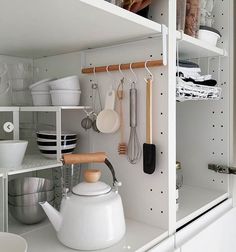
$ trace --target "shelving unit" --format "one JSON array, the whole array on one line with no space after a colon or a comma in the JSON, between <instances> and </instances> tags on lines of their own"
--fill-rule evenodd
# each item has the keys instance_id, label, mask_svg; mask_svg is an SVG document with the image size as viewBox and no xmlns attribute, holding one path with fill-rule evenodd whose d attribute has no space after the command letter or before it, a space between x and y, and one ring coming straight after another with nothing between
<instances>
[{"instance_id":1,"label":"shelving unit","mask_svg":"<svg viewBox=\"0 0 236 252\"><path fill-rule=\"evenodd\" d=\"M157 150L158 168L152 176L144 174L141 162L134 168L127 161L114 154L114 147L117 143L117 136L106 136L92 132L86 133L86 139L89 151L105 150L111 156L115 166L119 167L116 171L123 184L120 192L123 198L125 213L127 217L127 234L120 243L104 251L121 252L119 251L144 252L172 234L179 228L229 197L227 180L215 174L208 174L205 163L198 166L186 165L186 184L194 184L193 177L198 177L199 186L184 186L180 192L180 207L175 220L175 203L174 172L173 168L175 160L175 116L176 111L174 95L175 84L174 73L176 52L171 54L167 49L175 48L177 40L181 59L216 57L225 57L229 48L223 49L210 45L203 41L175 31L175 11L171 4L175 1L160 0L160 13L164 16L168 15L170 28L119 8L103 0L43 0L39 1L25 0L20 0L13 3L8 0L0 0L4 7L4 11L1 15L0 29L1 35L0 54L23 57L32 59L35 67L41 67L43 71L40 77L62 76L73 73L80 74L80 70L85 67L91 67L113 63L158 59L168 52L169 58L169 64L153 70L154 74L153 125L153 135ZM223 131L229 126L223 123L228 120L228 115L224 117L229 108L223 103L229 99L226 93L228 87L220 86L223 90L223 100L203 103L197 101L196 107L186 106L193 109L189 113L192 122L199 113L203 116L197 122L205 122L207 127L199 127L201 133L197 132L195 141L188 143L187 147L198 141L201 134L203 143L198 145L197 149L210 146L201 158L208 161L213 160L225 162L228 156L228 148L223 144L229 140ZM51 169L61 166L60 157L61 111L80 111L92 109L88 106L62 107L47 106L43 107L25 106L21 107L0 107L0 111L17 113L32 112L56 112L58 160L46 159L39 155L26 156L21 168L6 172L9 176L46 169ZM47 252L51 251L66 252L72 251L60 244L52 227L47 221L31 226L22 225L10 219L8 231L17 233L25 237L29 245L29 252ZM103 84L101 88L104 96L111 79L99 72L99 81ZM145 119L140 116L138 133L142 143L145 138ZM223 76L219 83L226 86L231 81L225 77L228 66L224 58L224 66L221 70ZM93 75L88 82L83 74L80 85L85 89L84 95L90 95L86 85L93 81ZM139 99L140 115L145 113L145 106L144 99ZM72 117L71 129L80 124L79 118ZM138 82L137 87L140 93L145 93L144 85ZM164 40L165 34L164 28L168 30L170 38L169 42ZM144 77L143 70L136 70L140 81ZM188 160L192 158L194 151L184 154ZM104 181L109 181L110 177L103 173ZM186 127L186 132L190 131L188 123L183 120ZM212 74L216 72L215 66L210 66ZM180 134L186 143L189 138ZM217 118L212 117L212 112L217 113ZM150 43L156 39L161 40L156 43ZM219 147L215 150L216 140ZM202 134L202 128L207 129ZM219 3L224 5L226 0ZM191 168L193 175L189 174ZM77 52L72 57L72 52Z\"/></svg>"},{"instance_id":2,"label":"shelving unit","mask_svg":"<svg viewBox=\"0 0 236 252\"><path fill-rule=\"evenodd\" d=\"M105 252L120 252L124 251L137 252L142 252L146 251L162 240L167 237L168 233L166 231L128 219L126 219L127 230L125 235L123 239L118 243L110 248L98 251ZM30 252L40 252L42 251L47 252L51 252L52 249L58 252L66 252L75 251L68 248L64 246L57 240L56 233L52 226L49 223L49 225L38 228L31 232L26 233L22 235L26 240L28 244L28 248Z\"/></svg>"},{"instance_id":3,"label":"shelving unit","mask_svg":"<svg viewBox=\"0 0 236 252\"><path fill-rule=\"evenodd\" d=\"M182 59L198 58L205 57L223 56L227 56L228 55L225 49L222 49L218 47L214 46L211 45L206 42L190 36L178 31L177 30L176 35L177 41L179 49L179 54Z\"/></svg>"},{"instance_id":4,"label":"shelving unit","mask_svg":"<svg viewBox=\"0 0 236 252\"><path fill-rule=\"evenodd\" d=\"M195 218L199 216L216 205L229 197L228 193L220 192L215 191L202 188L184 185L180 190L179 193L179 209L177 212L177 228L178 228L184 225Z\"/></svg>"},{"instance_id":5,"label":"shelving unit","mask_svg":"<svg viewBox=\"0 0 236 252\"><path fill-rule=\"evenodd\" d=\"M21 167L17 169L9 169L8 168L7 173L9 176L22 173L43 170L51 168L55 168L61 166L62 164L60 161L49 159L44 158L43 156L39 154L40 155L26 155L23 161L23 163Z\"/></svg>"}]
</instances>

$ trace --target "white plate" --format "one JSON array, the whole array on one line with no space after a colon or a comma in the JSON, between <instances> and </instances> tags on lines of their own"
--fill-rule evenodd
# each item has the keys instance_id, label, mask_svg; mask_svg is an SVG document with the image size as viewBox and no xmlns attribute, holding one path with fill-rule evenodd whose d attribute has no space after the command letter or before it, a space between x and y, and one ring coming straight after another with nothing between
<instances>
[{"instance_id":1,"label":"white plate","mask_svg":"<svg viewBox=\"0 0 236 252\"><path fill-rule=\"evenodd\" d=\"M57 150L56 146L39 146L38 144L38 148L41 150L55 150L56 151ZM77 144L71 144L73 145L69 145L61 146L61 150L65 150L72 149L76 148Z\"/></svg>"},{"instance_id":2,"label":"white plate","mask_svg":"<svg viewBox=\"0 0 236 252\"><path fill-rule=\"evenodd\" d=\"M4 252L27 252L28 245L27 244L26 240L20 236L15 234L10 233L0 232L0 243L1 251Z\"/></svg>"}]
</instances>

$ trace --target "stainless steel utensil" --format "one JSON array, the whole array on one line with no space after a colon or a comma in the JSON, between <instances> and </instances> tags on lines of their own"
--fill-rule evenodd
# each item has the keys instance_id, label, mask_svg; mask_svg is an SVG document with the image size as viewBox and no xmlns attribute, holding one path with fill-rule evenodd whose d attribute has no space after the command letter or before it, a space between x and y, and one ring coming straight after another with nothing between
<instances>
[{"instance_id":1,"label":"stainless steel utensil","mask_svg":"<svg viewBox=\"0 0 236 252\"><path fill-rule=\"evenodd\" d=\"M38 223L42 221L46 218L46 215L43 210L39 203L38 205L32 206L14 206L10 204L8 204L9 209L12 216L18 221L24 224L34 224ZM48 202L52 205L54 204L54 201L50 201L52 202Z\"/></svg>"},{"instance_id":2,"label":"stainless steel utensil","mask_svg":"<svg viewBox=\"0 0 236 252\"><path fill-rule=\"evenodd\" d=\"M34 193L49 191L53 190L53 181L48 179L43 178L31 177L27 177L23 178L19 178L9 181L8 186L8 194L12 196L17 196Z\"/></svg>"},{"instance_id":3,"label":"stainless steel utensil","mask_svg":"<svg viewBox=\"0 0 236 252\"><path fill-rule=\"evenodd\" d=\"M141 148L140 144L136 130L137 124L137 90L135 87L135 83L133 83L131 88L130 91L130 135L128 145L128 159L131 164L135 164L139 161L141 154Z\"/></svg>"},{"instance_id":4,"label":"stainless steel utensil","mask_svg":"<svg viewBox=\"0 0 236 252\"><path fill-rule=\"evenodd\" d=\"M9 195L8 197L8 201L11 205L16 206L32 206L37 205L38 202L47 201L52 201L54 198L54 191L49 191L45 192L42 192L30 194L20 195L22 196L13 196Z\"/></svg>"}]
</instances>

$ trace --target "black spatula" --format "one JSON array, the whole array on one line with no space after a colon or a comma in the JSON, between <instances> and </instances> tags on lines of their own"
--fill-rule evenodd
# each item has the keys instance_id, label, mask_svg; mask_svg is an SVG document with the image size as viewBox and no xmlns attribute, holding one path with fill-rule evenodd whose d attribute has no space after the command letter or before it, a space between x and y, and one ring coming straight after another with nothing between
<instances>
[{"instance_id":1,"label":"black spatula","mask_svg":"<svg viewBox=\"0 0 236 252\"><path fill-rule=\"evenodd\" d=\"M155 170L156 166L156 147L152 142L152 80L147 78L146 83L146 143L143 144L143 169L144 173L151 174L153 174Z\"/></svg>"}]
</instances>

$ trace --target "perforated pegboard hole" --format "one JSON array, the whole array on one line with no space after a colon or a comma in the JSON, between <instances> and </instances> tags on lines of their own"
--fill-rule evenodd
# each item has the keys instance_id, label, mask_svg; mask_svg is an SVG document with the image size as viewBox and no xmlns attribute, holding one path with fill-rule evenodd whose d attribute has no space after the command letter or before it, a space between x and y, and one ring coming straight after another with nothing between
<instances>
[{"instance_id":1,"label":"perforated pegboard hole","mask_svg":"<svg viewBox=\"0 0 236 252\"><path fill-rule=\"evenodd\" d=\"M225 141L223 140L225 139L221 139L221 142Z\"/></svg>"},{"instance_id":2,"label":"perforated pegboard hole","mask_svg":"<svg viewBox=\"0 0 236 252\"><path fill-rule=\"evenodd\" d=\"M225 126L221 125L221 129L222 128Z\"/></svg>"},{"instance_id":3,"label":"perforated pegboard hole","mask_svg":"<svg viewBox=\"0 0 236 252\"><path fill-rule=\"evenodd\" d=\"M212 125L213 129L215 126L216 125Z\"/></svg>"},{"instance_id":4,"label":"perforated pegboard hole","mask_svg":"<svg viewBox=\"0 0 236 252\"><path fill-rule=\"evenodd\" d=\"M165 133L161 132L161 136L162 135Z\"/></svg>"},{"instance_id":5,"label":"perforated pegboard hole","mask_svg":"<svg viewBox=\"0 0 236 252\"><path fill-rule=\"evenodd\" d=\"M163 76L163 73L159 74L162 76Z\"/></svg>"},{"instance_id":6,"label":"perforated pegboard hole","mask_svg":"<svg viewBox=\"0 0 236 252\"><path fill-rule=\"evenodd\" d=\"M150 192L154 191L152 190L154 189L150 189Z\"/></svg>"},{"instance_id":7,"label":"perforated pegboard hole","mask_svg":"<svg viewBox=\"0 0 236 252\"><path fill-rule=\"evenodd\" d=\"M222 157L224 154L225 153L221 153Z\"/></svg>"},{"instance_id":8,"label":"perforated pegboard hole","mask_svg":"<svg viewBox=\"0 0 236 252\"><path fill-rule=\"evenodd\" d=\"M150 55L150 58L154 57L152 56L154 55Z\"/></svg>"},{"instance_id":9,"label":"perforated pegboard hole","mask_svg":"<svg viewBox=\"0 0 236 252\"><path fill-rule=\"evenodd\" d=\"M222 114L225 112L221 111L221 115Z\"/></svg>"},{"instance_id":10,"label":"perforated pegboard hole","mask_svg":"<svg viewBox=\"0 0 236 252\"><path fill-rule=\"evenodd\" d=\"M212 111L212 114L215 114L215 111Z\"/></svg>"},{"instance_id":11,"label":"perforated pegboard hole","mask_svg":"<svg viewBox=\"0 0 236 252\"><path fill-rule=\"evenodd\" d=\"M162 192L161 190L161 194L164 194L163 190Z\"/></svg>"},{"instance_id":12,"label":"perforated pegboard hole","mask_svg":"<svg viewBox=\"0 0 236 252\"><path fill-rule=\"evenodd\" d=\"M224 182L222 179L221 183L223 184Z\"/></svg>"},{"instance_id":13,"label":"perforated pegboard hole","mask_svg":"<svg viewBox=\"0 0 236 252\"><path fill-rule=\"evenodd\" d=\"M212 141L215 141L214 137L213 139L212 137Z\"/></svg>"},{"instance_id":14,"label":"perforated pegboard hole","mask_svg":"<svg viewBox=\"0 0 236 252\"><path fill-rule=\"evenodd\" d=\"M163 112L159 113L162 115L163 115Z\"/></svg>"},{"instance_id":15,"label":"perforated pegboard hole","mask_svg":"<svg viewBox=\"0 0 236 252\"><path fill-rule=\"evenodd\" d=\"M163 152L160 152L161 155L163 155Z\"/></svg>"},{"instance_id":16,"label":"perforated pegboard hole","mask_svg":"<svg viewBox=\"0 0 236 252\"><path fill-rule=\"evenodd\" d=\"M162 174L163 174L163 171L159 172Z\"/></svg>"},{"instance_id":17,"label":"perforated pegboard hole","mask_svg":"<svg viewBox=\"0 0 236 252\"><path fill-rule=\"evenodd\" d=\"M150 211L153 211L153 208L150 208Z\"/></svg>"},{"instance_id":18,"label":"perforated pegboard hole","mask_svg":"<svg viewBox=\"0 0 236 252\"><path fill-rule=\"evenodd\" d=\"M160 93L161 96L163 96L163 93Z\"/></svg>"},{"instance_id":19,"label":"perforated pegboard hole","mask_svg":"<svg viewBox=\"0 0 236 252\"><path fill-rule=\"evenodd\" d=\"M165 213L163 212L165 211L161 211L161 214Z\"/></svg>"},{"instance_id":20,"label":"perforated pegboard hole","mask_svg":"<svg viewBox=\"0 0 236 252\"><path fill-rule=\"evenodd\" d=\"M216 154L214 153L216 152L212 152L212 155Z\"/></svg>"},{"instance_id":21,"label":"perforated pegboard hole","mask_svg":"<svg viewBox=\"0 0 236 252\"><path fill-rule=\"evenodd\" d=\"M215 182L214 178L212 181Z\"/></svg>"}]
</instances>

